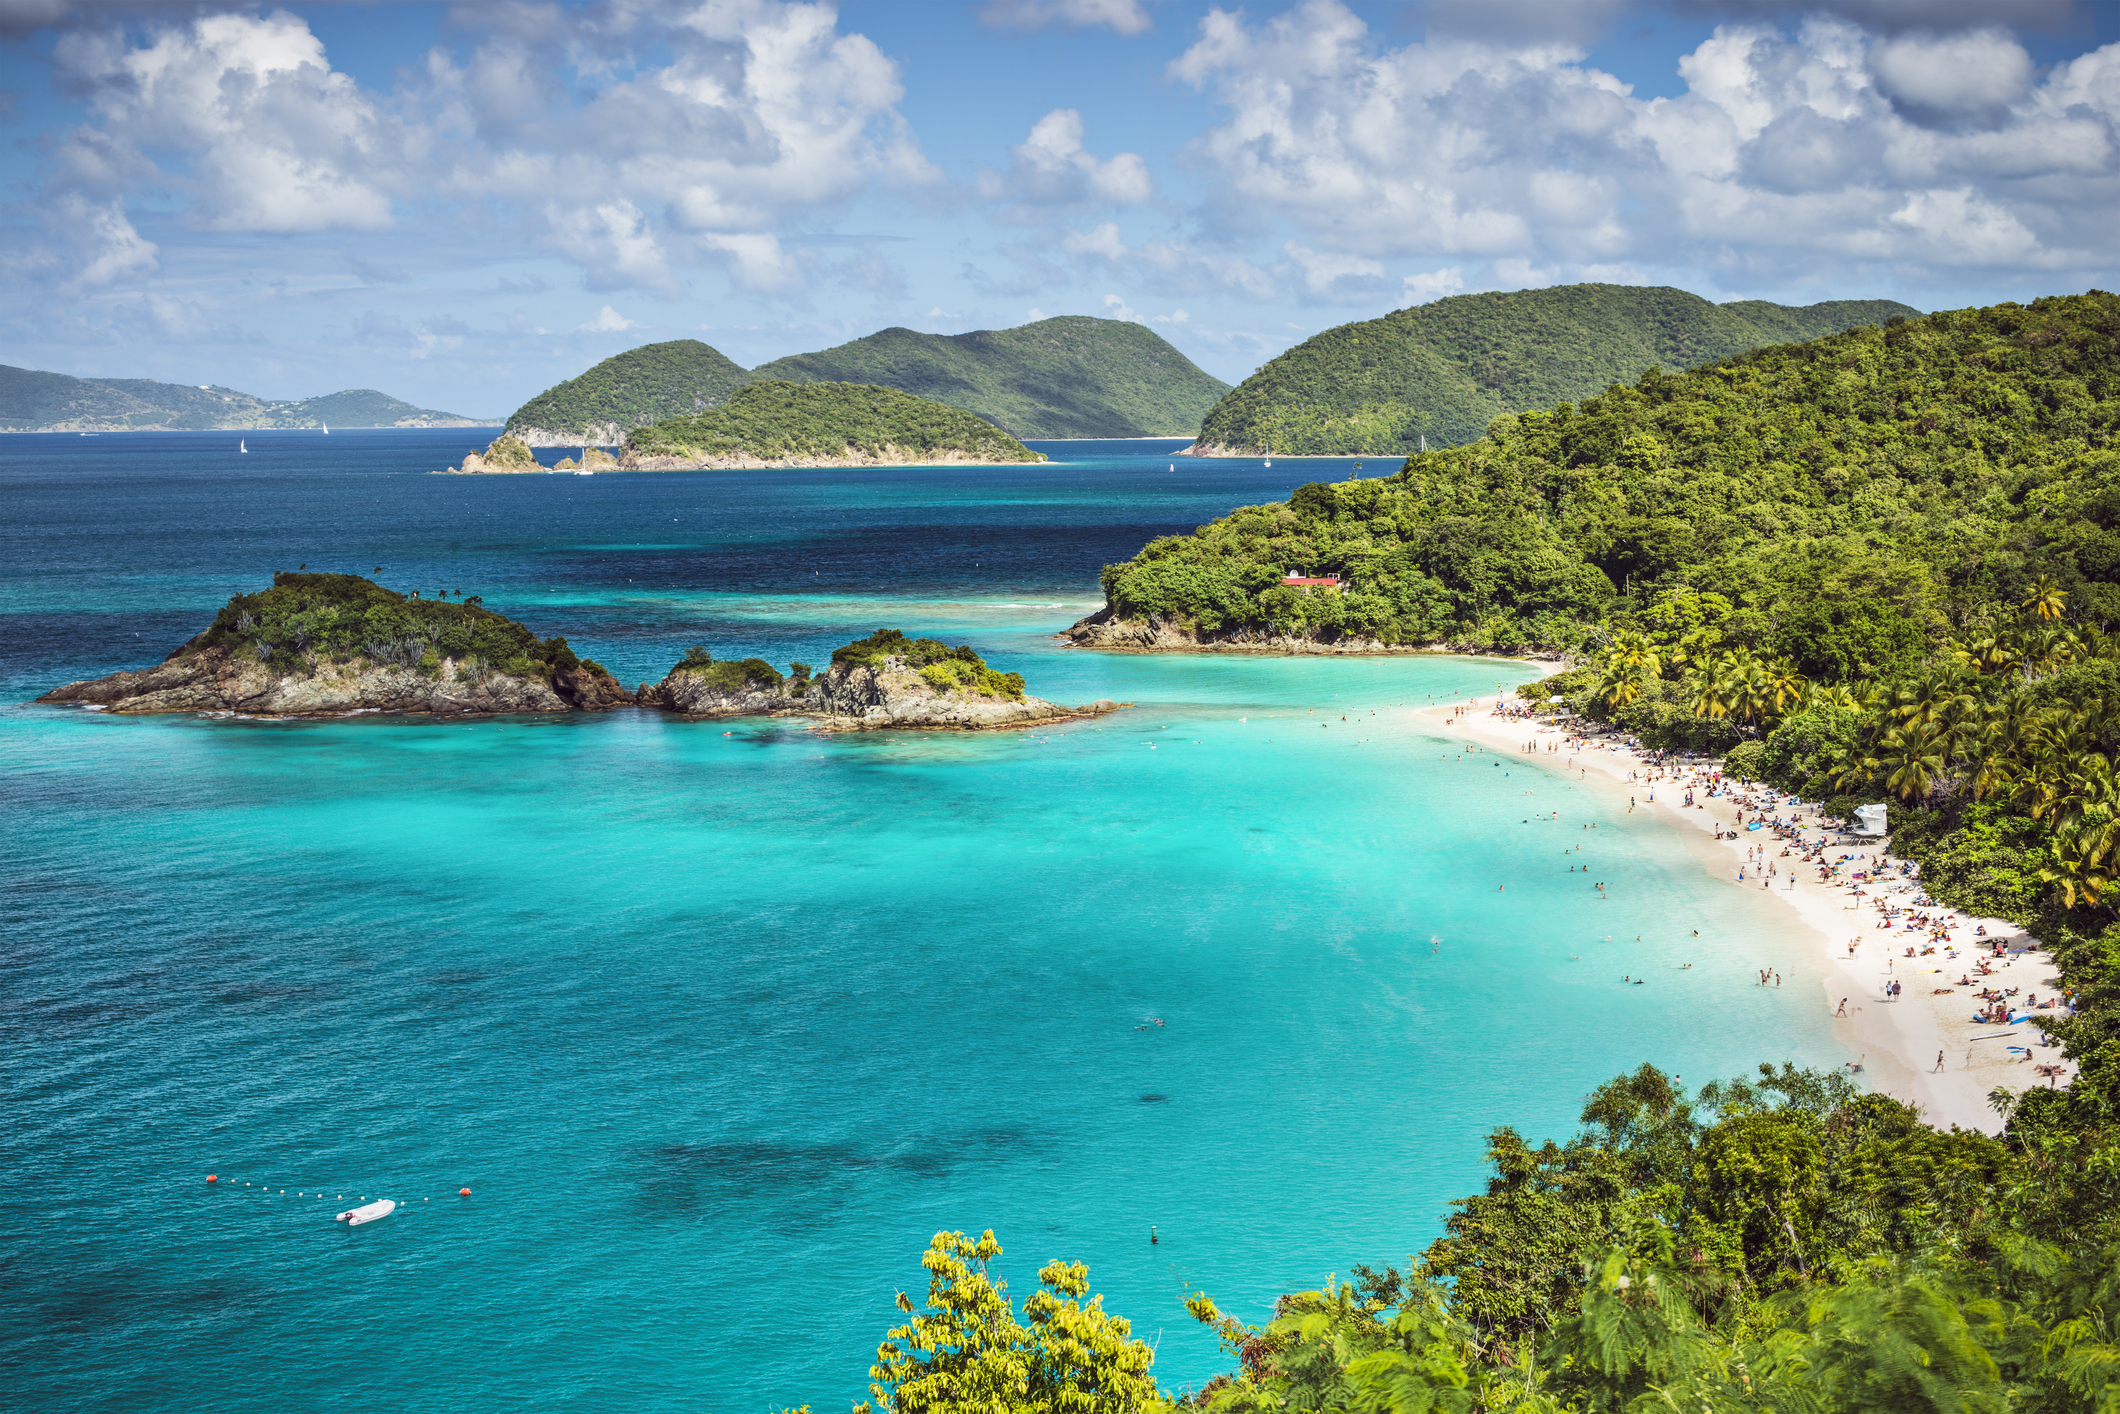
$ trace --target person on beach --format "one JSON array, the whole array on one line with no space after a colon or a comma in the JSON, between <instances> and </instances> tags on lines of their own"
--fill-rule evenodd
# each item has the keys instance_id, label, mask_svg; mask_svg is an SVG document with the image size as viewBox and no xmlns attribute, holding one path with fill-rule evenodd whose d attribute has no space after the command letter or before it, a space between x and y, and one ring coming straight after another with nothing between
<instances>
[{"instance_id":1,"label":"person on beach","mask_svg":"<svg viewBox=\"0 0 2120 1414\"><path fill-rule=\"evenodd\" d=\"M1841 1000L1838 1008L1835 1014L1838 1017L1844 1017L1846 1013L1847 998L1843 997Z\"/></svg>"}]
</instances>

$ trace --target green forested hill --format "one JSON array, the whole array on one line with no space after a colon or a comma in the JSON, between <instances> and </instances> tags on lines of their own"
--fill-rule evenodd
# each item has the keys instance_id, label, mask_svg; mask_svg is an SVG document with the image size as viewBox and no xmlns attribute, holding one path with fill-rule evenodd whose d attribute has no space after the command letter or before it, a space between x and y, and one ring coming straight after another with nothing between
<instances>
[{"instance_id":1,"label":"green forested hill","mask_svg":"<svg viewBox=\"0 0 2120 1414\"><path fill-rule=\"evenodd\" d=\"M1200 432L1202 444L1248 453L1263 450L1289 455L1406 454L1422 444L1447 446L1472 441L1495 417L1586 397L1655 368L1682 369L1771 344L1798 342L1919 312L1893 301L1841 301L1796 308L1752 300L1718 306L1680 289L1587 284L1538 290L1456 296L1322 333L1272 360L1214 407Z\"/></svg>"},{"instance_id":2,"label":"green forested hill","mask_svg":"<svg viewBox=\"0 0 2120 1414\"><path fill-rule=\"evenodd\" d=\"M40 431L180 429L258 429L312 427L336 423L347 428L438 425L476 425L477 420L456 414L420 408L372 390L352 390L296 402L272 402L228 388L169 384L143 379L88 379L0 365L0 431Z\"/></svg>"},{"instance_id":3,"label":"green forested hill","mask_svg":"<svg viewBox=\"0 0 2120 1414\"><path fill-rule=\"evenodd\" d=\"M1190 535L1159 540L1104 576L1116 615L1197 623L1206 634L1239 629L1508 646L1582 644L1609 615L1642 612L1667 588L1722 595L1732 607L1732 640L1788 657L1810 674L1838 679L1883 676L1917 665L1954 631L2049 574L2087 621L2120 628L2120 457L2111 444L2120 416L2120 297L2095 292L1863 327L1806 344L1774 346L1680 374L1654 373L1580 403L1503 419L1479 442L1412 457L1391 477L1301 486L1288 503L1243 509ZM1347 576L1349 593L1310 595L1277 586L1288 568Z\"/></svg>"},{"instance_id":4,"label":"green forested hill","mask_svg":"<svg viewBox=\"0 0 2120 1414\"><path fill-rule=\"evenodd\" d=\"M567 444L576 439L615 444L636 428L718 407L751 376L740 366L704 342L687 339L640 346L600 362L577 377L550 388L522 406L507 420L506 431L535 445Z\"/></svg>"},{"instance_id":5,"label":"green forested hill","mask_svg":"<svg viewBox=\"0 0 2120 1414\"><path fill-rule=\"evenodd\" d=\"M739 389L721 409L661 421L628 437L627 452L644 457L674 457L686 460L743 459L832 462L851 455L897 460L926 457L993 462L1030 462L1044 459L987 422L962 410L886 387L845 383L800 383L764 380Z\"/></svg>"},{"instance_id":6,"label":"green forested hill","mask_svg":"<svg viewBox=\"0 0 2120 1414\"><path fill-rule=\"evenodd\" d=\"M1140 324L1070 315L1015 328L945 336L894 328L825 351L780 359L755 369L752 377L797 381L844 381L890 386L979 414L1019 437L1082 438L1192 435L1228 386L1202 371L1170 344Z\"/></svg>"}]
</instances>

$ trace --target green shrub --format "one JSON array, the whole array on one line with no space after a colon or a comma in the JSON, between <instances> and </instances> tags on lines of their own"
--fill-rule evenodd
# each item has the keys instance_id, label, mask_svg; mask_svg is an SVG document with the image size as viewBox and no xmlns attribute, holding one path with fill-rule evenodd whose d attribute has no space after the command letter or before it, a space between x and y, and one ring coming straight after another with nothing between
<instances>
[{"instance_id":1,"label":"green shrub","mask_svg":"<svg viewBox=\"0 0 2120 1414\"><path fill-rule=\"evenodd\" d=\"M410 597L356 575L276 572L271 589L232 597L202 636L200 645L282 664L308 659L353 663L370 662L437 672L443 658L499 665L502 672L535 679L581 664L562 638L539 640L522 625L484 608L476 596L459 603Z\"/></svg>"},{"instance_id":2,"label":"green shrub","mask_svg":"<svg viewBox=\"0 0 2120 1414\"><path fill-rule=\"evenodd\" d=\"M1742 741L1728 751L1724 759L1723 772L1726 776L1743 781L1761 781L1765 779L1762 773L1766 752L1766 745L1757 739Z\"/></svg>"}]
</instances>

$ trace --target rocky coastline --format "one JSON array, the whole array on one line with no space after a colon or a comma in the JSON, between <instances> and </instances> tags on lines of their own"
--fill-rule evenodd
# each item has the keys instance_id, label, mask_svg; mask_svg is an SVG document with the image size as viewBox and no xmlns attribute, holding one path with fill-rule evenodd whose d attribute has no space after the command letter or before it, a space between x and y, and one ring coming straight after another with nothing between
<instances>
[{"instance_id":1,"label":"rocky coastline","mask_svg":"<svg viewBox=\"0 0 2120 1414\"><path fill-rule=\"evenodd\" d=\"M1174 620L1133 620L1116 618L1108 604L1055 636L1077 647L1106 651L1144 653L1215 653L1278 656L1366 656L1439 654L1506 657L1514 659L1559 660L1560 654L1544 651L1506 651L1487 646L1441 642L1413 645L1351 635L1328 639L1299 635L1281 635L1254 629L1225 630L1203 635L1186 623Z\"/></svg>"},{"instance_id":2,"label":"rocky coastline","mask_svg":"<svg viewBox=\"0 0 2120 1414\"><path fill-rule=\"evenodd\" d=\"M641 683L635 697L639 704L686 717L797 716L815 719L820 727L831 730L923 729L972 731L1032 727L1106 713L1125 705L1106 700L1070 708L1026 694L1013 696L937 688L898 656L874 665L840 662L816 678L788 678L778 685L753 679L734 686L715 682L704 666L678 665L658 684Z\"/></svg>"},{"instance_id":3,"label":"rocky coastline","mask_svg":"<svg viewBox=\"0 0 2120 1414\"><path fill-rule=\"evenodd\" d=\"M886 443L871 454L849 445L839 457L802 456L765 458L744 454L690 458L642 453L627 445L615 458L591 441L580 464L571 458L549 467L536 462L532 446L584 446L580 438L564 441L532 442L510 435L493 441L484 453L468 452L458 466L441 469L437 474L470 475L564 473L579 469L623 471L751 470L835 467L965 466L998 466L1022 464L996 461L985 455L953 449L923 452Z\"/></svg>"},{"instance_id":4,"label":"rocky coastline","mask_svg":"<svg viewBox=\"0 0 2120 1414\"><path fill-rule=\"evenodd\" d=\"M633 696L601 669L586 664L535 677L485 670L473 663L444 658L434 668L407 667L370 660L305 662L283 668L261 662L219 645L200 646L200 636L184 644L156 667L65 684L34 699L39 702L94 707L117 714L222 713L264 717L323 717L359 712L446 715L479 715L600 711L633 703Z\"/></svg>"},{"instance_id":5,"label":"rocky coastline","mask_svg":"<svg viewBox=\"0 0 2120 1414\"><path fill-rule=\"evenodd\" d=\"M35 701L127 715L180 713L272 718L321 718L373 713L446 717L597 712L632 706L697 719L743 716L803 717L825 730L994 730L1040 726L1113 711L1124 705L1107 700L1069 708L1020 691L1021 678L1005 674L1000 691L964 685L945 672L917 667L904 656L869 655L864 661L836 662L822 675L784 677L760 660L718 664L696 650L658 682L627 690L599 665L566 652L541 673L498 671L474 658L440 657L408 666L366 658L274 653L272 662L213 638L211 629L187 641L157 666L72 682L46 692Z\"/></svg>"}]
</instances>

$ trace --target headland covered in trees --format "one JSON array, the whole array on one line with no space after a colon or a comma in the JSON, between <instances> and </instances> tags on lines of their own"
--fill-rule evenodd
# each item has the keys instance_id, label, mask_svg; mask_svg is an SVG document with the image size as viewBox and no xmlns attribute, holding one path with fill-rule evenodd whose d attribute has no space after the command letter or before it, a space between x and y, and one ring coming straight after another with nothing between
<instances>
[{"instance_id":1,"label":"headland covered in trees","mask_svg":"<svg viewBox=\"0 0 2120 1414\"><path fill-rule=\"evenodd\" d=\"M1682 369L1774 344L1800 342L1897 317L1918 317L1919 311L1891 300L1835 301L1797 308L1754 300L1717 304L1675 288L1584 284L1454 296L1324 331L1271 360L1213 406L1190 453L1215 456L1407 455L1421 448L1455 445L1478 439L1494 418L1591 396L1615 383L1633 381L1653 366Z\"/></svg>"},{"instance_id":2,"label":"headland covered in trees","mask_svg":"<svg viewBox=\"0 0 2120 1414\"><path fill-rule=\"evenodd\" d=\"M1063 315L1011 329L939 336L896 327L821 352L787 356L747 371L708 344L688 339L645 345L614 356L531 399L507 419L505 433L531 447L618 446L637 430L665 420L707 413L727 405L739 389L750 383L845 383L888 387L966 412L1017 438L1116 438L1192 436L1227 385L1207 374L1161 337L1136 322Z\"/></svg>"},{"instance_id":3,"label":"headland covered in trees","mask_svg":"<svg viewBox=\"0 0 2120 1414\"><path fill-rule=\"evenodd\" d=\"M985 420L944 404L885 387L847 383L760 382L743 385L721 408L668 418L630 432L616 458L591 444L583 446L581 459L564 458L550 468L538 462L529 442L506 434L449 470L457 474L522 474L584 470L644 471L930 465L998 465L1041 462L1046 459Z\"/></svg>"}]
</instances>

